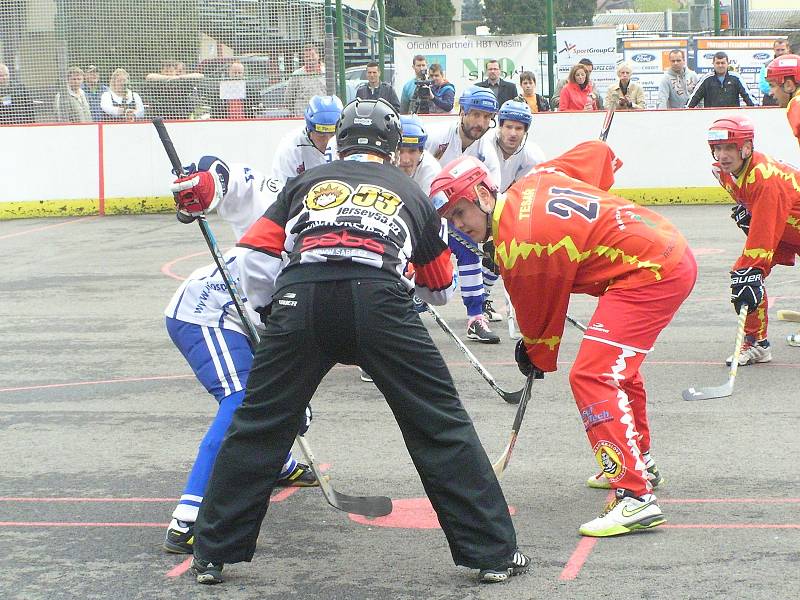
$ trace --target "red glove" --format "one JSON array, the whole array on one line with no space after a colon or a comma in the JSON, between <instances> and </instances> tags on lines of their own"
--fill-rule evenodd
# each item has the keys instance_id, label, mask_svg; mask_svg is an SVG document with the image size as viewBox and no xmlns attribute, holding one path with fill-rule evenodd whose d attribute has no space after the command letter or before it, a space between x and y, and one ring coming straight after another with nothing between
<instances>
[{"instance_id":1,"label":"red glove","mask_svg":"<svg viewBox=\"0 0 800 600\"><path fill-rule=\"evenodd\" d=\"M213 209L222 198L222 189L218 178L209 171L198 171L190 175L176 179L171 187L175 200L178 209L186 213L194 215Z\"/></svg>"}]
</instances>

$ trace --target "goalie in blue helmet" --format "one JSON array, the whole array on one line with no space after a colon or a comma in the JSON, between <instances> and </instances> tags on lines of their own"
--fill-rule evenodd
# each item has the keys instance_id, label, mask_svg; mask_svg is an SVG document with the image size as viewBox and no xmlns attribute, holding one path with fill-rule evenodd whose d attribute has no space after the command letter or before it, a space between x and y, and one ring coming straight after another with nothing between
<instances>
[{"instance_id":1,"label":"goalie in blue helmet","mask_svg":"<svg viewBox=\"0 0 800 600\"><path fill-rule=\"evenodd\" d=\"M272 166L272 174L282 188L288 179L294 177L311 168L324 164L328 161L325 154L328 143L334 137L336 125L342 110L342 104L337 96L313 96L305 110L304 115L305 125L302 130L283 139L275 154Z\"/></svg>"},{"instance_id":2,"label":"goalie in blue helmet","mask_svg":"<svg viewBox=\"0 0 800 600\"><path fill-rule=\"evenodd\" d=\"M498 113L498 126L494 138L501 169L500 190L505 191L518 179L524 176L537 164L544 161L544 156L540 148L531 139L532 113L527 103L514 100L509 100L503 104Z\"/></svg>"}]
</instances>

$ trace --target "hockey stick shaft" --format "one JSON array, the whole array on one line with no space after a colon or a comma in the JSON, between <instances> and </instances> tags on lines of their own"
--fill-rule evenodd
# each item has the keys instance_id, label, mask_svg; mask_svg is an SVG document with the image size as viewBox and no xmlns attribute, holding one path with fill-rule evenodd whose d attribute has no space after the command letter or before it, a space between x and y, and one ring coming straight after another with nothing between
<instances>
[{"instance_id":1,"label":"hockey stick shaft","mask_svg":"<svg viewBox=\"0 0 800 600\"><path fill-rule=\"evenodd\" d=\"M616 108L616 103L610 103L605 115L604 121L600 132L599 139L604 142L606 141L610 131L611 123L612 123Z\"/></svg>"},{"instance_id":2,"label":"hockey stick shaft","mask_svg":"<svg viewBox=\"0 0 800 600\"><path fill-rule=\"evenodd\" d=\"M381 496L375 497L355 497L347 496L336 491L321 471L305 438L298 435L296 440L319 484L324 497L329 504L337 509L367 516L383 516L390 513L392 509L391 498ZM228 269L215 237L204 215L202 213L197 219L202 233L227 288L232 301L254 347L258 345L260 337L252 321L244 310L244 302ZM184 171L169 134L161 118L155 118L153 123L169 158L176 176L181 176Z\"/></svg>"},{"instance_id":3,"label":"hockey stick shaft","mask_svg":"<svg viewBox=\"0 0 800 600\"><path fill-rule=\"evenodd\" d=\"M497 477L500 478L508 465L511 458L526 409L531 396L532 386L534 379L534 374L532 373L527 377L520 402L513 422L510 440L501 456L493 465L493 469Z\"/></svg>"},{"instance_id":4,"label":"hockey stick shaft","mask_svg":"<svg viewBox=\"0 0 800 600\"><path fill-rule=\"evenodd\" d=\"M468 359L471 364L478 372L501 397L505 401L512 404L516 404L520 401L521 391L515 392L509 392L501 388L490 374L459 337L455 334L447 323L433 306L428 305L427 309L431 314L436 322L440 327L457 345L462 352Z\"/></svg>"},{"instance_id":5,"label":"hockey stick shaft","mask_svg":"<svg viewBox=\"0 0 800 600\"><path fill-rule=\"evenodd\" d=\"M735 377L737 373L744 340L746 321L749 307L743 304L739 311L737 332L734 351L732 357L729 375L729 380L730 390L732 394Z\"/></svg>"}]
</instances>

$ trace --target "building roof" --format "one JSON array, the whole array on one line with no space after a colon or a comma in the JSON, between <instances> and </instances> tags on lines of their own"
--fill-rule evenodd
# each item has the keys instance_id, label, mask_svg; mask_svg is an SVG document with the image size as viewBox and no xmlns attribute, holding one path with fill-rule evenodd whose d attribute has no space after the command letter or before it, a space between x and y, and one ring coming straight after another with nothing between
<instances>
[{"instance_id":1,"label":"building roof","mask_svg":"<svg viewBox=\"0 0 800 600\"><path fill-rule=\"evenodd\" d=\"M664 12L630 12L614 11L609 13L596 14L593 19L593 25L618 25L634 24L638 25L638 30L658 32L665 30L665 17ZM800 8L796 9L783 9L753 10L749 11L749 29L759 31L787 28L789 22L800 23Z\"/></svg>"}]
</instances>

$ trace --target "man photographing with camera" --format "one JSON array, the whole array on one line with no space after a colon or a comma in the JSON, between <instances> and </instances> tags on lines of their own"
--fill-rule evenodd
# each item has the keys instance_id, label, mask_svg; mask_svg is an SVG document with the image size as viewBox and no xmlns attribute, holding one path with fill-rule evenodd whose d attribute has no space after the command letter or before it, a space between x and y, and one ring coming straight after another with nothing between
<instances>
[{"instance_id":1,"label":"man photographing with camera","mask_svg":"<svg viewBox=\"0 0 800 600\"><path fill-rule=\"evenodd\" d=\"M401 113L406 114L413 112L429 112L429 102L432 97L430 90L430 80L428 80L427 67L427 61L425 57L421 55L417 55L413 58L412 65L414 70L415 76L404 85L401 96ZM416 100L417 106L411 107L412 97ZM424 100L425 106L419 106L420 100ZM420 110L421 107L426 110ZM413 111L412 108L418 109Z\"/></svg>"}]
</instances>

